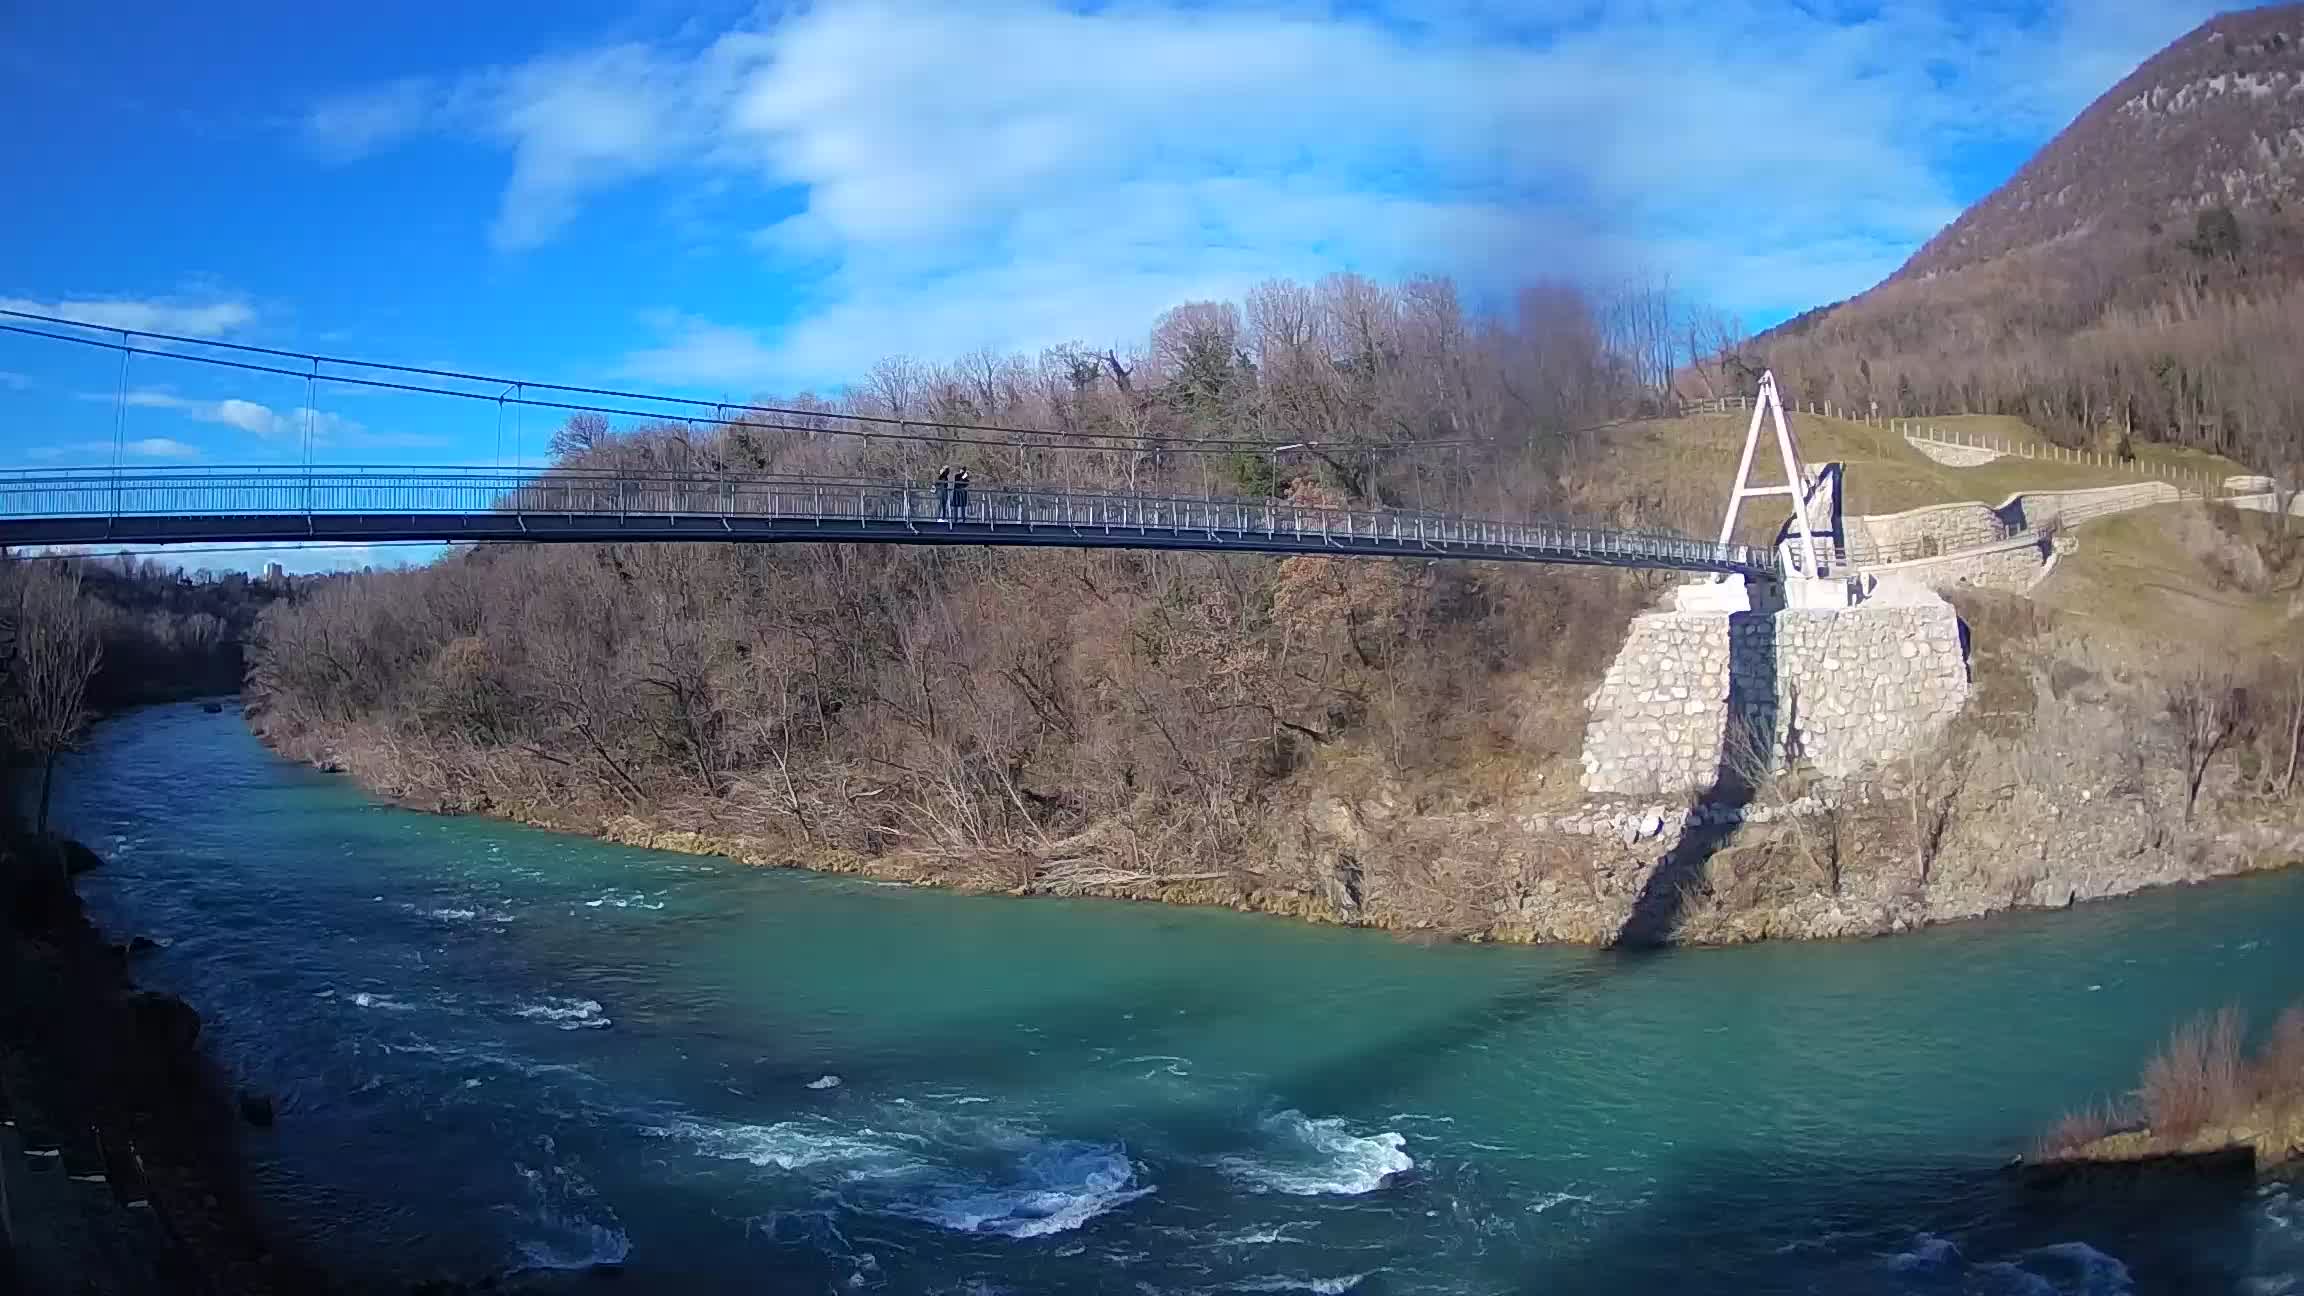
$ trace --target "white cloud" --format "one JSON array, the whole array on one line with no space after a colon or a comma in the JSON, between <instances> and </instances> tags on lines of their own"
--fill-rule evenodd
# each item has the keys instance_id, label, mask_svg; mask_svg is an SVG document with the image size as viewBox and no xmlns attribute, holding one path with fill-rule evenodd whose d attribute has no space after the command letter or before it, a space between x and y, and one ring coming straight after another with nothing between
<instances>
[{"instance_id":1,"label":"white cloud","mask_svg":"<svg viewBox=\"0 0 2304 1296\"><path fill-rule=\"evenodd\" d=\"M448 445L448 439L437 435L374 431L357 421L328 411L298 407L280 409L238 398L211 400L191 398L160 389L133 389L120 396L103 393L83 393L81 399L100 403L120 399L131 407L169 409L199 421L225 425L266 441L299 444L309 435L315 447L414 448Z\"/></svg>"},{"instance_id":2,"label":"white cloud","mask_svg":"<svg viewBox=\"0 0 2304 1296\"><path fill-rule=\"evenodd\" d=\"M1847 295L1878 279L1957 211L1956 151L1979 142L2032 141L2213 7L2201 0L2076 0L2019 19L1959 0L1890 0L1858 18L1765 0L1537 0L1527 5L1397 6L1354 17L1302 3L1220 8L1162 0L1081 11L1044 0L829 0L701 42L616 45L352 96L314 111L307 130L359 149L425 129L491 138L510 152L510 173L491 234L501 247L527 247L554 237L591 193L646 176L675 186L744 177L800 207L755 236L769 269L804 286L807 314L775 328L681 315L650 320L661 340L627 357L628 372L669 382L820 381L852 374L891 350L924 354L1139 332L1156 309L1192 295L1233 294L1268 274L1455 272L1487 280L1650 267L1739 310L1781 313Z\"/></svg>"},{"instance_id":3,"label":"white cloud","mask_svg":"<svg viewBox=\"0 0 2304 1296\"><path fill-rule=\"evenodd\" d=\"M309 110L302 123L306 143L324 160L354 161L427 129L466 132L493 139L512 151L512 171L490 237L502 249L533 247L557 233L589 192L650 172L693 150L710 128L693 63L637 45L624 44L570 54L546 56L518 66L488 69L452 81L412 78L325 99Z\"/></svg>"},{"instance_id":4,"label":"white cloud","mask_svg":"<svg viewBox=\"0 0 2304 1296\"><path fill-rule=\"evenodd\" d=\"M446 110L438 85L422 78L408 78L353 93L334 96L312 107L302 123L307 144L323 157L336 161L357 160L441 120Z\"/></svg>"},{"instance_id":5,"label":"white cloud","mask_svg":"<svg viewBox=\"0 0 2304 1296\"><path fill-rule=\"evenodd\" d=\"M747 385L767 381L784 366L779 350L765 344L755 330L715 324L676 312L648 312L645 319L664 339L656 345L638 350L626 357L619 370L641 380L690 386Z\"/></svg>"},{"instance_id":6,"label":"white cloud","mask_svg":"<svg viewBox=\"0 0 2304 1296\"><path fill-rule=\"evenodd\" d=\"M261 572L265 564L276 560L291 574L318 574L355 571L368 567L385 568L420 565L434 560L450 548L444 544L372 544L357 542L312 541L293 545L270 547L196 544L178 545L132 543L99 545L60 545L36 547L25 552L80 556L99 561L126 552L188 570Z\"/></svg>"},{"instance_id":7,"label":"white cloud","mask_svg":"<svg viewBox=\"0 0 2304 1296\"><path fill-rule=\"evenodd\" d=\"M255 310L243 301L227 300L196 304L144 299L72 299L41 301L17 298L0 298L0 309L71 320L93 327L206 338L221 337L252 327L257 318Z\"/></svg>"},{"instance_id":8,"label":"white cloud","mask_svg":"<svg viewBox=\"0 0 2304 1296\"><path fill-rule=\"evenodd\" d=\"M129 457L177 460L199 459L203 454L198 448L169 438L143 438L127 442L118 449ZM63 445L37 447L27 451L28 457L40 460L74 458L86 461L110 461L115 453L114 443L90 441Z\"/></svg>"}]
</instances>

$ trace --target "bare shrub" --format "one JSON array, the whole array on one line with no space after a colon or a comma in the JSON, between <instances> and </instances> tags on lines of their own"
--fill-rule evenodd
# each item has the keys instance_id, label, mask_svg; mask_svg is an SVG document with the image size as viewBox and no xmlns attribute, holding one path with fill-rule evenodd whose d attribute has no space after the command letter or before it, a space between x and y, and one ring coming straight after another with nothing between
<instances>
[{"instance_id":1,"label":"bare shrub","mask_svg":"<svg viewBox=\"0 0 2304 1296\"><path fill-rule=\"evenodd\" d=\"M2207 572L2216 589L2262 594L2271 584L2271 570L2262 547L2248 533L2245 525L2218 515L2237 513L2232 509L2178 509L2168 523L2177 543Z\"/></svg>"},{"instance_id":2,"label":"bare shrub","mask_svg":"<svg viewBox=\"0 0 2304 1296\"><path fill-rule=\"evenodd\" d=\"M2146 1065L2132 1107L2098 1102L2069 1114L2034 1144L2033 1155L2043 1160L2068 1155L2086 1144L2141 1123L2151 1136L2145 1150L2176 1151L2203 1129L2266 1130L2266 1118L2283 1119L2304 1104L2304 1001L2282 1013L2252 1056L2244 1052L2245 1019L2236 1006L2196 1018L2177 1029Z\"/></svg>"},{"instance_id":3,"label":"bare shrub","mask_svg":"<svg viewBox=\"0 0 2304 1296\"><path fill-rule=\"evenodd\" d=\"M2192 818L2207 770L2234 734L2241 700L2228 669L2202 662L2164 685L2164 711L2173 728L2183 756L2187 792L2186 819Z\"/></svg>"},{"instance_id":4,"label":"bare shrub","mask_svg":"<svg viewBox=\"0 0 2304 1296\"><path fill-rule=\"evenodd\" d=\"M2200 1017L2177 1029L2159 1052L2146 1065L2136 1098L2155 1135L2179 1140L2209 1125L2226 1123L2248 1108L2255 1096L2250 1070L2243 1057L2244 1017L2237 1008L2227 1007L2210 1016Z\"/></svg>"},{"instance_id":5,"label":"bare shrub","mask_svg":"<svg viewBox=\"0 0 2304 1296\"><path fill-rule=\"evenodd\" d=\"M2069 1155L2118 1131L2127 1123L2126 1115L2117 1104L2108 1100L2098 1100L2060 1117L2050 1130L2033 1144L2030 1155L2033 1160L2050 1160Z\"/></svg>"},{"instance_id":6,"label":"bare shrub","mask_svg":"<svg viewBox=\"0 0 2304 1296\"><path fill-rule=\"evenodd\" d=\"M8 650L0 666L0 714L12 742L40 759L41 775L35 829L45 833L57 758L75 743L86 720L88 687L102 661L102 644L97 625L99 610L82 595L82 580L76 564L37 562L22 564L6 573L7 585L0 588L0 641Z\"/></svg>"},{"instance_id":7,"label":"bare shrub","mask_svg":"<svg viewBox=\"0 0 2304 1296\"><path fill-rule=\"evenodd\" d=\"M2257 1053L2252 1071L2254 1087L2259 1096L2282 1108L2304 1103L2304 1003L2298 1003L2285 1010L2277 1020Z\"/></svg>"}]
</instances>

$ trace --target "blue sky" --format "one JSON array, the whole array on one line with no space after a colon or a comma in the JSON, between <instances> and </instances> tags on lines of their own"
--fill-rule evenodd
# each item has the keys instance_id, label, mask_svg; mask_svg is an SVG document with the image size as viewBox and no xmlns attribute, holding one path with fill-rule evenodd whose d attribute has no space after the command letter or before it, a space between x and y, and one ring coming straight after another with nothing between
<instances>
[{"instance_id":1,"label":"blue sky","mask_svg":"<svg viewBox=\"0 0 2304 1296\"><path fill-rule=\"evenodd\" d=\"M978 347L1031 351L1062 340L1138 346L1157 311L1190 297L1232 297L1270 275L1455 273L1477 298L1538 274L1670 274L1679 290L1762 323L1869 287L2137 62L2219 7L2187 0L1878 0L1543 0L1252 4L850 0L762 8L589 0L523 5L163 4L129 0L118 6L17 5L1 11L0 304L156 330L561 381L662 387L716 397L831 389L894 352L939 361ZM295 457L302 384L198 374L167 360L136 361L125 440L147 462L232 463ZM109 460L117 360L0 335L0 467ZM494 412L322 392L315 424L329 460L492 462Z\"/></svg>"}]
</instances>

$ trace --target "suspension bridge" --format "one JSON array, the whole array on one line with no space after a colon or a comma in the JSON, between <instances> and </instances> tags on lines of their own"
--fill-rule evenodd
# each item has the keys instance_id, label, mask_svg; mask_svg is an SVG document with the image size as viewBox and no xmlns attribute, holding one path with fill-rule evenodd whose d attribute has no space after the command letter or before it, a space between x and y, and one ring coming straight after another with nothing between
<instances>
[{"instance_id":1,"label":"suspension bridge","mask_svg":"<svg viewBox=\"0 0 2304 1296\"><path fill-rule=\"evenodd\" d=\"M1139 549L1472 560L1626 567L1772 577L1778 554L1764 547L1547 520L1513 521L1418 510L1310 506L1280 500L1100 493L1053 487L972 487L964 502L942 497L934 485L730 474L391 466L17 470L0 474L0 546L334 541L537 542L677 541L854 543Z\"/></svg>"},{"instance_id":2,"label":"suspension bridge","mask_svg":"<svg viewBox=\"0 0 2304 1296\"><path fill-rule=\"evenodd\" d=\"M917 448L995 447L1030 464L1048 455L1259 457L1287 452L1396 453L1469 446L1465 440L1329 446L1310 441L1281 446L1238 436L1178 440L1081 429L1026 428L718 402L344 358L112 327L0 308L0 334L119 356L110 465L0 470L0 546L464 542L727 541L1108 548L1471 560L1624 567L1773 579L1785 563L1776 549L1675 534L1545 518L1504 519L1411 508L1322 506L1277 499L1153 494L995 481L955 499L927 482L738 473L701 458L696 469L332 466L313 463L320 386L494 407L501 454L507 413L591 414L754 435L836 436ZM126 463L131 361L139 358L302 387L302 464L240 467L139 467Z\"/></svg>"}]
</instances>

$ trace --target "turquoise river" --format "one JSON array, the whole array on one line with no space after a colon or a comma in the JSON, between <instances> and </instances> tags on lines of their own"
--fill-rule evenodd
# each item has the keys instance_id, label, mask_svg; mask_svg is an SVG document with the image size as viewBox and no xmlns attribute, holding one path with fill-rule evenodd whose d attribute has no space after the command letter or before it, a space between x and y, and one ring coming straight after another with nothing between
<instances>
[{"instance_id":1,"label":"turquoise river","mask_svg":"<svg viewBox=\"0 0 2304 1296\"><path fill-rule=\"evenodd\" d=\"M2122 1088L2172 1023L2231 1001L2263 1020L2304 989L2304 870L1882 940L1632 955L1576 949L1455 947L1215 911L955 895L614 847L488 821L412 814L262 750L236 712L167 705L106 721L60 779L60 818L111 860L85 888L108 931L164 941L138 974L195 1002L219 1062L281 1105L277 1128L249 1135L263 1196L281 1234L341 1271L381 1281L509 1274L512 1287L663 1292L2049 1293L2304 1292L2304 1189L2243 1187L2057 1196L2016 1186L1998 1169L2065 1106Z\"/></svg>"}]
</instances>

